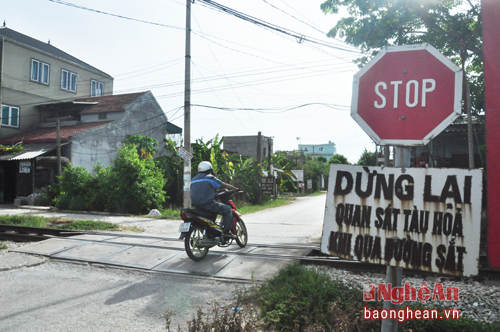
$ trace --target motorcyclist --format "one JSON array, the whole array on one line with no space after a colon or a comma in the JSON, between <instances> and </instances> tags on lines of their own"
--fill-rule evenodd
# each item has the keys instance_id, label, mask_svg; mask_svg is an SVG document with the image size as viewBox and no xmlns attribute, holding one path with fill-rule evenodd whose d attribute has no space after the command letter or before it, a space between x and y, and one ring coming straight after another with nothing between
<instances>
[{"instance_id":1,"label":"motorcyclist","mask_svg":"<svg viewBox=\"0 0 500 332\"><path fill-rule=\"evenodd\" d=\"M214 175L213 168L210 162L206 161L202 161L198 166L198 170L199 174L192 179L190 189L190 196L192 205L200 209L219 214L222 216L223 230L224 238L237 238L231 233L232 223L232 214L231 207L225 204L219 203L214 200L217 189L222 188L236 191L238 188L223 182Z\"/></svg>"}]
</instances>

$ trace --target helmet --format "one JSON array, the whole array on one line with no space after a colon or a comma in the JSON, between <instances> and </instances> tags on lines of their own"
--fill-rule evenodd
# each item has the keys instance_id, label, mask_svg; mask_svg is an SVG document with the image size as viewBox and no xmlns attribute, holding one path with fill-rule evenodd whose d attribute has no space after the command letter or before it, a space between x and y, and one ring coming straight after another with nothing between
<instances>
[{"instance_id":1,"label":"helmet","mask_svg":"<svg viewBox=\"0 0 500 332\"><path fill-rule=\"evenodd\" d=\"M198 166L198 172L205 172L213 169L213 168L210 162L206 161L202 161Z\"/></svg>"}]
</instances>

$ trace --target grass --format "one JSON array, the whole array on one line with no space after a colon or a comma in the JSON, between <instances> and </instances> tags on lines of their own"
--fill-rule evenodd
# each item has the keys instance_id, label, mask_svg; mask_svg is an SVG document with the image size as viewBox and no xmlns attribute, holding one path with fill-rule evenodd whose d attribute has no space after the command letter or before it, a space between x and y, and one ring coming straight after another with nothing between
<instances>
[{"instance_id":1,"label":"grass","mask_svg":"<svg viewBox=\"0 0 500 332\"><path fill-rule=\"evenodd\" d=\"M260 205L249 205L242 203L237 202L235 203L237 207L239 212L243 214L248 214L260 211L267 209L272 208L283 206L289 204L293 201L293 198L279 198L276 200L272 200L266 201ZM170 207L165 209L160 209L161 216L151 217L152 218L159 218L171 220L181 220L180 216L181 208Z\"/></svg>"},{"instance_id":2,"label":"grass","mask_svg":"<svg viewBox=\"0 0 500 332\"><path fill-rule=\"evenodd\" d=\"M6 244L2 241L1 243L0 241L0 250L4 250L8 248Z\"/></svg>"},{"instance_id":3,"label":"grass","mask_svg":"<svg viewBox=\"0 0 500 332\"><path fill-rule=\"evenodd\" d=\"M326 194L326 191L316 191L312 193L307 196L318 196Z\"/></svg>"},{"instance_id":4,"label":"grass","mask_svg":"<svg viewBox=\"0 0 500 332\"><path fill-rule=\"evenodd\" d=\"M226 332L230 331L251 332L268 330L275 331L306 332L350 332L381 331L381 321L365 321L362 316L363 305L371 308L382 308L384 302L363 302L361 290L339 280L334 280L322 269L302 265L294 263L280 270L276 276L261 284L254 283L249 289L243 290L239 289L234 292L234 301L224 306L216 302L208 303L206 310L200 307L197 312L187 324L187 332ZM450 332L454 331L469 332L489 332L500 331L500 325L478 322L465 317L458 320L411 320L399 325L398 330L402 332ZM172 312L168 310L163 318L166 322L166 329L170 332L170 327ZM183 331L179 326L175 331ZM242 308L236 311L230 308Z\"/></svg>"},{"instance_id":5,"label":"grass","mask_svg":"<svg viewBox=\"0 0 500 332\"><path fill-rule=\"evenodd\" d=\"M263 202L261 205L243 205L239 206L237 205L238 208L238 212L242 213L243 215L258 212L266 209L273 208L274 208L287 205L292 203L294 199L286 198L279 198L276 200L271 200Z\"/></svg>"},{"instance_id":6,"label":"grass","mask_svg":"<svg viewBox=\"0 0 500 332\"><path fill-rule=\"evenodd\" d=\"M34 227L42 227L77 230L102 230L129 231L142 232L143 230L136 227L125 227L115 224L103 221L87 220L77 220L65 219L54 217L49 218L45 217L25 214L26 215L4 215L0 216L0 224L14 225Z\"/></svg>"},{"instance_id":7,"label":"grass","mask_svg":"<svg viewBox=\"0 0 500 332\"><path fill-rule=\"evenodd\" d=\"M372 321L364 321L360 316L363 305L375 306L380 304L371 302L363 304L361 290L350 287L339 280L333 280L324 272L316 268L311 268L295 263L280 270L276 276L256 288L249 298L256 301L260 309L260 316L267 325L275 325L278 330L287 331L373 331L380 330L379 323Z\"/></svg>"}]
</instances>

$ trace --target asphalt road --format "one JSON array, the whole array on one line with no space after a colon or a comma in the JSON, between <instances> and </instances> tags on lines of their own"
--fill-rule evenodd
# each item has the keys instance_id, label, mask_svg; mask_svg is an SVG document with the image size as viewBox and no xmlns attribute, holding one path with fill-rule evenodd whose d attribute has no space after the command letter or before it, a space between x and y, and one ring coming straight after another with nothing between
<instances>
[{"instance_id":1,"label":"asphalt road","mask_svg":"<svg viewBox=\"0 0 500 332\"><path fill-rule=\"evenodd\" d=\"M165 331L164 320L160 318L167 309L175 312L172 326L176 328L178 323L186 327L186 322L196 311L198 307L211 299L230 306L233 290L245 284L198 277L155 273L85 264L79 264L14 253L0 253L0 331ZM320 240L325 202L325 195L302 198L289 205L243 216L249 232L249 243L303 243ZM46 216L57 215L77 219L99 219L127 225L142 225L147 230L156 230L157 223L165 236L176 236L180 221L168 221L155 219L108 216L73 215L16 209L0 209L0 214L34 213ZM16 261L2 268L2 262Z\"/></svg>"}]
</instances>

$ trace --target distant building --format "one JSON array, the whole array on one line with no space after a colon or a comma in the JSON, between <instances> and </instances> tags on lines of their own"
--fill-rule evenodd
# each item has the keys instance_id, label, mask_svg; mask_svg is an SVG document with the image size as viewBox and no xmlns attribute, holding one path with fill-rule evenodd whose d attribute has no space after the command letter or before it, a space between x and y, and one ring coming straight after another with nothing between
<instances>
[{"instance_id":1,"label":"distant building","mask_svg":"<svg viewBox=\"0 0 500 332\"><path fill-rule=\"evenodd\" d=\"M223 149L230 153L236 153L244 156L253 158L257 159L258 134L254 136L225 136L223 144ZM265 136L261 136L262 160L269 156L269 154L273 155L273 138Z\"/></svg>"},{"instance_id":2,"label":"distant building","mask_svg":"<svg viewBox=\"0 0 500 332\"><path fill-rule=\"evenodd\" d=\"M298 152L302 151L305 153L304 154L316 157L323 156L321 157L326 157L328 159L337 153L336 147L335 143L334 143L330 141L328 143L324 144L299 144L298 147Z\"/></svg>"}]
</instances>

